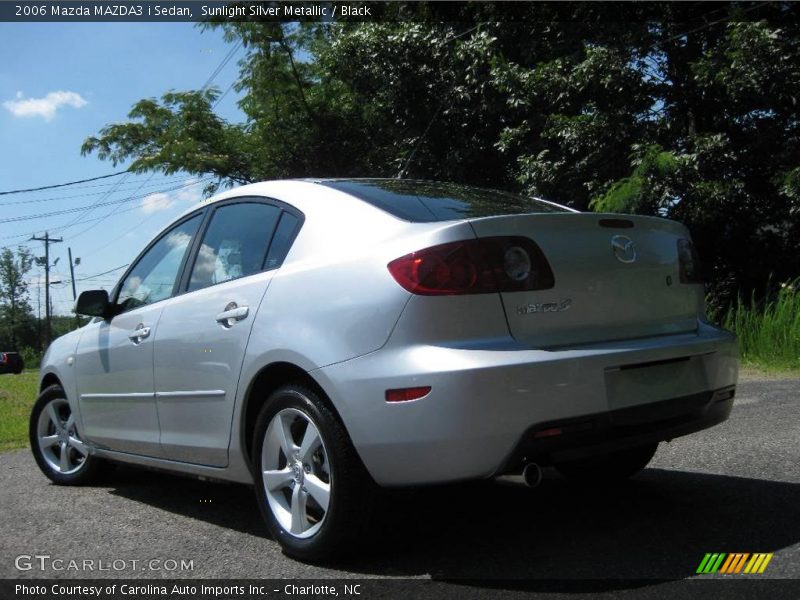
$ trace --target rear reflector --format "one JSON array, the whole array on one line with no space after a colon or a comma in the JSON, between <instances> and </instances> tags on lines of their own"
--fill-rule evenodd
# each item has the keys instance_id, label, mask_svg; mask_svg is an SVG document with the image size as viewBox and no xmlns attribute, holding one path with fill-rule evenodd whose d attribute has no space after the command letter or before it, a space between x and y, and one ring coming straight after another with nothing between
<instances>
[{"instance_id":1,"label":"rear reflector","mask_svg":"<svg viewBox=\"0 0 800 600\"><path fill-rule=\"evenodd\" d=\"M405 402L419 399L427 395L431 390L431 386L426 386L424 387L420 387L396 389L386 390L385 396L387 402Z\"/></svg>"},{"instance_id":2,"label":"rear reflector","mask_svg":"<svg viewBox=\"0 0 800 600\"><path fill-rule=\"evenodd\" d=\"M563 434L563 430L559 427L552 428L541 430L534 433L534 438L541 438L557 436Z\"/></svg>"},{"instance_id":3,"label":"rear reflector","mask_svg":"<svg viewBox=\"0 0 800 600\"><path fill-rule=\"evenodd\" d=\"M476 294L551 289L554 285L554 276L547 260L538 245L528 238L516 236L498 236L466 240L438 245L414 252L390 262L387 266L391 274L402 287L415 294L428 296Z\"/></svg>"}]
</instances>

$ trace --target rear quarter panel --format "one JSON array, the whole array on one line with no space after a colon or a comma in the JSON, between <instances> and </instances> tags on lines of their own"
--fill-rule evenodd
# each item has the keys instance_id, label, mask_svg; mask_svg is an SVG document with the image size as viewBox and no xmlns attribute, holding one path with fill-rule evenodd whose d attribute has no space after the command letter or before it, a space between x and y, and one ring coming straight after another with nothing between
<instances>
[{"instance_id":1,"label":"rear quarter panel","mask_svg":"<svg viewBox=\"0 0 800 600\"><path fill-rule=\"evenodd\" d=\"M272 362L293 358L300 367L311 370L359 356L377 350L385 344L411 295L394 281L386 266L390 261L416 250L439 243L475 237L470 227L466 222L414 224L403 221L338 191L313 184L305 196L302 189L290 188L280 195L272 188L270 195L295 206L305 214L305 221L281 268L277 271L256 317L245 360L245 368L259 369Z\"/></svg>"}]
</instances>

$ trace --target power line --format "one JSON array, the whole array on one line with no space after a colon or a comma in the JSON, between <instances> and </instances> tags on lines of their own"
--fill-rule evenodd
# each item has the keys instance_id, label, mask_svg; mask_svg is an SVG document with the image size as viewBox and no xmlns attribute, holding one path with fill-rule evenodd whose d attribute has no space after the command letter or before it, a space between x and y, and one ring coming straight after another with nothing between
<instances>
[{"instance_id":1,"label":"power line","mask_svg":"<svg viewBox=\"0 0 800 600\"><path fill-rule=\"evenodd\" d=\"M106 192L104 196L102 196L91 205L87 207L82 211L64 227L65 229L73 226L83 221L86 216L90 214L93 210L105 200L118 191L120 186L130 177L130 171L123 175L121 179L116 181L114 186Z\"/></svg>"},{"instance_id":2,"label":"power line","mask_svg":"<svg viewBox=\"0 0 800 600\"><path fill-rule=\"evenodd\" d=\"M46 218L90 210L104 206L109 206L123 204L134 200L141 199L154 194L177 190L196 185L196 181L191 184L173 187L156 192L150 192L137 196L131 196L126 198L104 202L94 203L89 206L76 207L43 213L0 219L0 224ZM67 228L72 226L72 224L62 226L62 229ZM99 220L106 218L102 217Z\"/></svg>"},{"instance_id":3,"label":"power line","mask_svg":"<svg viewBox=\"0 0 800 600\"><path fill-rule=\"evenodd\" d=\"M35 235L39 230L13 235L0 237L0 239L15 239ZM60 232L78 224L76 223L64 225L48 228L52 232ZM212 178L207 178L182 186L186 189L210 181ZM166 188L168 189L156 190L144 196L157 194L183 188ZM29 239L16 244L12 243L0 247L0 250L18 245L23 245L29 243ZM139 205L133 207L124 209L117 212L118 215L140 209ZM93 222L97 222L106 218L107 216L97 217L97 218L82 220L82 224ZM157 212L142 221L143 222L153 217ZM115 237L112 241L117 241Z\"/></svg>"},{"instance_id":4,"label":"power line","mask_svg":"<svg viewBox=\"0 0 800 600\"><path fill-rule=\"evenodd\" d=\"M117 204L116 206L112 208L109 212L100 219L86 228L80 231L79 233L72 235L72 239L76 238L92 229L119 210L121 204ZM147 184L150 182L155 175L155 171L131 194L131 198ZM145 197L152 195L152 193L148 193Z\"/></svg>"},{"instance_id":5,"label":"power line","mask_svg":"<svg viewBox=\"0 0 800 600\"><path fill-rule=\"evenodd\" d=\"M130 228L114 237L110 240L104 244L86 253L88 254L93 254L97 252L106 248L119 239L125 236L135 230L158 214L154 212L154 213L146 217L138 222Z\"/></svg>"},{"instance_id":6,"label":"power line","mask_svg":"<svg viewBox=\"0 0 800 600\"><path fill-rule=\"evenodd\" d=\"M38 230L20 234L0 237L0 239L13 239L18 238L25 237L36 234ZM52 232L61 231L69 227L66 225L48 228ZM83 222L90 222L102 219L102 217L95 219L89 219ZM127 212L131 210L135 210L139 207L134 207L120 212ZM12 247L8 245L4 246L0 246L0 249L10 247ZM23 242L19 242L19 244L27 243L27 241Z\"/></svg>"},{"instance_id":7,"label":"power line","mask_svg":"<svg viewBox=\"0 0 800 600\"><path fill-rule=\"evenodd\" d=\"M243 40L239 40L237 44L231 49L221 62L212 73L204 84L201 89L204 90L208 89L211 85L213 81L221 72L228 63L243 44Z\"/></svg>"},{"instance_id":8,"label":"power line","mask_svg":"<svg viewBox=\"0 0 800 600\"><path fill-rule=\"evenodd\" d=\"M76 281L83 281L97 278L104 275L114 272L129 266L130 262L125 264L95 275L78 278L76 278Z\"/></svg>"},{"instance_id":9,"label":"power line","mask_svg":"<svg viewBox=\"0 0 800 600\"><path fill-rule=\"evenodd\" d=\"M4 206L31 204L54 201L61 201L71 199L98 196L102 196L108 192L104 191L100 192L84 193L67 196L59 196L27 200L23 200L7 202L3 202L0 206L6 207ZM162 185L166 183L173 183L177 181L185 180L185 177L178 177L171 179L163 180L151 185L155 186ZM125 192L136 188L133 184L130 188L126 188ZM90 187L101 187L99 186L87 186ZM139 187L143 187L141 184Z\"/></svg>"},{"instance_id":10,"label":"power line","mask_svg":"<svg viewBox=\"0 0 800 600\"><path fill-rule=\"evenodd\" d=\"M228 87L217 99L214 103L212 107L212 108L216 108L227 95L238 81L238 78L231 83Z\"/></svg>"},{"instance_id":11,"label":"power line","mask_svg":"<svg viewBox=\"0 0 800 600\"><path fill-rule=\"evenodd\" d=\"M117 176L129 172L126 170L110 174L76 181L33 188L6 191L0 192L0 195L5 195L32 192L63 187L104 179Z\"/></svg>"},{"instance_id":12,"label":"power line","mask_svg":"<svg viewBox=\"0 0 800 600\"><path fill-rule=\"evenodd\" d=\"M235 78L226 89L216 100L212 106L212 108L216 108L233 88L239 80L238 78ZM242 44L241 40L234 50L238 50Z\"/></svg>"},{"instance_id":13,"label":"power line","mask_svg":"<svg viewBox=\"0 0 800 600\"><path fill-rule=\"evenodd\" d=\"M105 244L89 252L88 254L92 254L108 246L121 237L126 235L137 228L142 224L158 214L157 213L153 213L139 222L130 229L125 231L113 238ZM82 235L97 225L101 221L113 214L114 210L112 212L97 220L94 224L72 236L73 239ZM197 180L178 189L187 189L210 181L210 177L203 180ZM118 211L118 214L127 211ZM153 203L157 204L160 200Z\"/></svg>"}]
</instances>

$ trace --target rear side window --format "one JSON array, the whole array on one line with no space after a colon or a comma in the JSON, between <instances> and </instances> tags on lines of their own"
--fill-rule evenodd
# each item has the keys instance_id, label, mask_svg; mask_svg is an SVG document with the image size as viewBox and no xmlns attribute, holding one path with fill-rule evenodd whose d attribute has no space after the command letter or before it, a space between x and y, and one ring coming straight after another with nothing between
<instances>
[{"instance_id":1,"label":"rear side window","mask_svg":"<svg viewBox=\"0 0 800 600\"><path fill-rule=\"evenodd\" d=\"M264 268L267 270L279 267L282 263L294 239L299 223L299 219L291 213L283 212L273 238L265 264Z\"/></svg>"},{"instance_id":2,"label":"rear side window","mask_svg":"<svg viewBox=\"0 0 800 600\"><path fill-rule=\"evenodd\" d=\"M266 253L282 212L280 208L269 204L244 202L235 204L226 205L216 209L206 230L192 270L188 287L188 292L259 272L263 269Z\"/></svg>"},{"instance_id":3,"label":"rear side window","mask_svg":"<svg viewBox=\"0 0 800 600\"><path fill-rule=\"evenodd\" d=\"M450 183L404 180L333 180L320 183L356 197L399 218L413 222L434 222L493 216L532 213L570 212L564 208L536 199L500 191Z\"/></svg>"}]
</instances>

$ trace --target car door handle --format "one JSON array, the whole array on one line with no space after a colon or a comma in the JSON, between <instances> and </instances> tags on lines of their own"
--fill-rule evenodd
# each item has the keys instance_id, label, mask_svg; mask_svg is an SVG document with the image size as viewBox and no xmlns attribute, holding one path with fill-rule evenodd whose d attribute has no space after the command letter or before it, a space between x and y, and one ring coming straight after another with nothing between
<instances>
[{"instance_id":1,"label":"car door handle","mask_svg":"<svg viewBox=\"0 0 800 600\"><path fill-rule=\"evenodd\" d=\"M135 343L135 345L139 343L150 335L151 329L150 327L146 327L141 324L139 324L135 330L129 335L129 339Z\"/></svg>"},{"instance_id":2,"label":"car door handle","mask_svg":"<svg viewBox=\"0 0 800 600\"><path fill-rule=\"evenodd\" d=\"M225 310L216 316L216 321L227 327L230 327L237 322L247 317L249 313L249 307L245 306L237 307L234 303L230 303L234 306L228 305Z\"/></svg>"}]
</instances>

